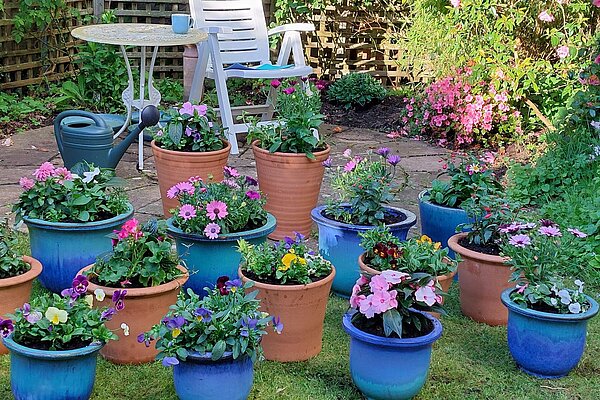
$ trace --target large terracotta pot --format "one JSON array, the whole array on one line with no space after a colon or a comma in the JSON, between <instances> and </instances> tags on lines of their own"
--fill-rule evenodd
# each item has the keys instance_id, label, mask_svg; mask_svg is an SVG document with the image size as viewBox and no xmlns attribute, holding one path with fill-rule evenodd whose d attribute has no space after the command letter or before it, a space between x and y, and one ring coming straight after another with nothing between
<instances>
[{"instance_id":1,"label":"large terracotta pot","mask_svg":"<svg viewBox=\"0 0 600 400\"><path fill-rule=\"evenodd\" d=\"M261 342L266 359L281 362L304 361L317 355L321 351L323 327L327 303L333 279L335 275L335 268L327 277L318 281L305 285L275 285L252 281L255 286L249 290L258 289L259 293L257 298L261 300L261 310L266 312L275 317L279 317L284 326L281 335L270 331L263 337ZM238 273L244 283L251 280L243 274L240 266Z\"/></svg>"},{"instance_id":2,"label":"large terracotta pot","mask_svg":"<svg viewBox=\"0 0 600 400\"><path fill-rule=\"evenodd\" d=\"M143 344L138 343L137 336L141 333L147 331L155 324L159 323L169 309L170 305L175 304L180 290L189 277L187 270L181 266L177 266L183 275L176 279L158 286L145 288L127 288L127 293L125 297L125 308L117 312L111 320L106 322L106 326L120 337L118 341L109 341L99 353L106 359L117 364L139 364L153 361L158 352L153 346L147 347ZM94 304L98 307L113 306L112 295L118 288L103 287L90 282L87 291L91 295L97 289L102 289L107 295L101 303L94 299ZM122 322L129 326L129 335L125 336L121 326ZM79 270L80 275L89 269L91 265Z\"/></svg>"},{"instance_id":3,"label":"large terracotta pot","mask_svg":"<svg viewBox=\"0 0 600 400\"><path fill-rule=\"evenodd\" d=\"M227 163L231 145L227 142L226 147L220 150L208 152L187 152L167 150L161 148L152 141L151 146L153 151L164 215L167 218L171 216L169 210L176 207L178 203L177 199L168 199L165 194L172 186L182 181L186 181L193 176L200 176L203 180L207 180L209 176L213 176L213 181L217 182L223 180L223 168Z\"/></svg>"},{"instance_id":4,"label":"large terracotta pot","mask_svg":"<svg viewBox=\"0 0 600 400\"><path fill-rule=\"evenodd\" d=\"M37 260L28 256L23 256L23 261L29 264L31 268L26 272L20 275L4 279L0 279L0 317L5 318L7 314L14 313L15 309L22 307L24 303L29 302L33 281L42 271L42 264ZM8 354L8 349L0 342L0 354Z\"/></svg>"},{"instance_id":5,"label":"large terracotta pot","mask_svg":"<svg viewBox=\"0 0 600 400\"><path fill-rule=\"evenodd\" d=\"M314 153L315 159L311 160L304 154L285 153L279 152L272 153L257 146L257 141L251 143L256 163L257 174L260 190L267 196L266 210L273 214L277 220L276 230L268 237L275 240L279 240L287 236L293 237L293 232L297 231L306 236L310 234L312 226L311 210L316 207L324 174L324 167L322 163L329 157L330 151L329 145L325 150Z\"/></svg>"},{"instance_id":6,"label":"large terracotta pot","mask_svg":"<svg viewBox=\"0 0 600 400\"><path fill-rule=\"evenodd\" d=\"M466 233L460 233L453 236L448 240L448 244L451 249L462 257L462 261L458 265L461 310L463 314L478 322L494 326L507 324L508 313L501 301L501 295L504 290L514 285L509 282L511 275L510 267L504 263L505 257L484 254L467 249L459 244L459 240L466 236Z\"/></svg>"},{"instance_id":7,"label":"large terracotta pot","mask_svg":"<svg viewBox=\"0 0 600 400\"><path fill-rule=\"evenodd\" d=\"M456 275L457 271L456 270L452 272L444 275L436 276L437 281L441 287L443 292L448 293L448 292L453 281L453 277ZM362 273L364 272L370 275L376 275L381 273L381 272L368 266L364 261L364 258L366 253L362 253L358 259L358 263ZM438 319L441 317L440 313L434 312L427 312ZM445 299L443 296L440 304L444 305L443 304ZM450 263L449 259L447 262Z\"/></svg>"}]
</instances>

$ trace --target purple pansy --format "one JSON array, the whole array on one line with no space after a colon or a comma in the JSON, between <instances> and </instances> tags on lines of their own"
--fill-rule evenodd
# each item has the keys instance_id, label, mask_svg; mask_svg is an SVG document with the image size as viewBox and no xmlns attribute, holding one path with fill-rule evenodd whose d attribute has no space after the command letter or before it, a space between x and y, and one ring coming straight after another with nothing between
<instances>
[{"instance_id":1,"label":"purple pansy","mask_svg":"<svg viewBox=\"0 0 600 400\"><path fill-rule=\"evenodd\" d=\"M117 290L113 293L112 300L114 304L115 302L115 307L117 311L120 311L124 309L124 299L127 293L127 290Z\"/></svg>"},{"instance_id":2,"label":"purple pansy","mask_svg":"<svg viewBox=\"0 0 600 400\"><path fill-rule=\"evenodd\" d=\"M75 292L79 295L85 294L88 286L89 284L88 278L82 275L78 275L73 279L72 283L72 287Z\"/></svg>"},{"instance_id":3,"label":"purple pansy","mask_svg":"<svg viewBox=\"0 0 600 400\"><path fill-rule=\"evenodd\" d=\"M179 364L179 360L175 357L170 356L168 357L164 357L162 361L162 365L166 367L171 367Z\"/></svg>"}]
</instances>

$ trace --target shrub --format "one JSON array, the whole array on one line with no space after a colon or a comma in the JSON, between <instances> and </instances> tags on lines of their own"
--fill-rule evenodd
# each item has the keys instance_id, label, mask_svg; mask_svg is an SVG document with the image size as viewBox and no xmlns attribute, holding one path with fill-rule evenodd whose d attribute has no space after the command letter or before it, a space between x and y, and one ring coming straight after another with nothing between
<instances>
[{"instance_id":1,"label":"shrub","mask_svg":"<svg viewBox=\"0 0 600 400\"><path fill-rule=\"evenodd\" d=\"M350 73L335 81L329 88L327 94L329 100L342 105L347 109L354 107L364 107L384 99L387 93L382 84L370 75L366 73Z\"/></svg>"}]
</instances>

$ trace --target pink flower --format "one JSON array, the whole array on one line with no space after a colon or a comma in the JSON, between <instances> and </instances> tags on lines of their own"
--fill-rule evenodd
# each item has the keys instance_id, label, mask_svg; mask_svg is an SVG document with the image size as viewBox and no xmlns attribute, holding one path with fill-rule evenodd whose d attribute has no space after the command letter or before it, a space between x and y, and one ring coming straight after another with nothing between
<instances>
[{"instance_id":1,"label":"pink flower","mask_svg":"<svg viewBox=\"0 0 600 400\"><path fill-rule=\"evenodd\" d=\"M252 200L257 200L261 198L261 196L259 192L250 190L252 191L247 191L246 194L247 197Z\"/></svg>"},{"instance_id":2,"label":"pink flower","mask_svg":"<svg viewBox=\"0 0 600 400\"><path fill-rule=\"evenodd\" d=\"M285 89L283 89L283 92L288 95L290 95L295 92L296 89L293 87L289 87Z\"/></svg>"},{"instance_id":3,"label":"pink flower","mask_svg":"<svg viewBox=\"0 0 600 400\"><path fill-rule=\"evenodd\" d=\"M371 280L369 284L370 287L373 292L382 291L386 291L388 290L390 286L388 282L384 276L380 275L376 275L371 278Z\"/></svg>"},{"instance_id":4,"label":"pink flower","mask_svg":"<svg viewBox=\"0 0 600 400\"><path fill-rule=\"evenodd\" d=\"M485 154L481 157L481 161L489 164L493 164L495 161L495 156L493 152L488 151L484 153Z\"/></svg>"},{"instance_id":5,"label":"pink flower","mask_svg":"<svg viewBox=\"0 0 600 400\"><path fill-rule=\"evenodd\" d=\"M48 162L44 162L39 168L35 170L33 174L37 181L43 182L50 177L52 177L54 174L55 169L52 163Z\"/></svg>"},{"instance_id":6,"label":"pink flower","mask_svg":"<svg viewBox=\"0 0 600 400\"><path fill-rule=\"evenodd\" d=\"M210 239L217 239L221 229L219 225L215 223L208 223L204 230L204 235Z\"/></svg>"},{"instance_id":7,"label":"pink flower","mask_svg":"<svg viewBox=\"0 0 600 400\"><path fill-rule=\"evenodd\" d=\"M176 184L175 188L179 190L178 194L182 193L193 194L194 194L195 189L193 185L191 183L187 182L181 182L177 184Z\"/></svg>"},{"instance_id":8,"label":"pink flower","mask_svg":"<svg viewBox=\"0 0 600 400\"><path fill-rule=\"evenodd\" d=\"M397 284L408 278L410 275L407 273L400 272L391 270L386 270L381 272L380 276L384 277L386 281L390 284Z\"/></svg>"},{"instance_id":9,"label":"pink flower","mask_svg":"<svg viewBox=\"0 0 600 400\"><path fill-rule=\"evenodd\" d=\"M280 80L274 79L270 82L270 85L274 88L278 88L281 84Z\"/></svg>"},{"instance_id":10,"label":"pink flower","mask_svg":"<svg viewBox=\"0 0 600 400\"><path fill-rule=\"evenodd\" d=\"M350 299L350 306L353 308L358 308L361 302L363 302L366 298L366 296L364 295L352 295Z\"/></svg>"},{"instance_id":11,"label":"pink flower","mask_svg":"<svg viewBox=\"0 0 600 400\"><path fill-rule=\"evenodd\" d=\"M369 281L365 276L361 275L356 282L356 285L362 286L369 282Z\"/></svg>"},{"instance_id":12,"label":"pink flower","mask_svg":"<svg viewBox=\"0 0 600 400\"><path fill-rule=\"evenodd\" d=\"M191 102L185 102L179 110L179 114L182 115L187 114L191 116L194 114L194 107Z\"/></svg>"},{"instance_id":13,"label":"pink flower","mask_svg":"<svg viewBox=\"0 0 600 400\"><path fill-rule=\"evenodd\" d=\"M197 112L199 116L204 116L206 113L208 109L208 106L203 104L201 105L197 105L193 106L193 109Z\"/></svg>"},{"instance_id":14,"label":"pink flower","mask_svg":"<svg viewBox=\"0 0 600 400\"><path fill-rule=\"evenodd\" d=\"M240 176L239 172L234 168L233 167L225 166L224 169L224 173L228 178L232 177L235 178Z\"/></svg>"},{"instance_id":15,"label":"pink flower","mask_svg":"<svg viewBox=\"0 0 600 400\"><path fill-rule=\"evenodd\" d=\"M600 64L600 54L598 54L594 60L594 63L599 64ZM598 0L599 1L600 3L600 0Z\"/></svg>"},{"instance_id":16,"label":"pink flower","mask_svg":"<svg viewBox=\"0 0 600 400\"><path fill-rule=\"evenodd\" d=\"M436 302L436 297L434 285L434 281L432 280L425 286L419 287L415 293L415 297L416 301L423 302L429 306L433 306Z\"/></svg>"},{"instance_id":17,"label":"pink flower","mask_svg":"<svg viewBox=\"0 0 600 400\"><path fill-rule=\"evenodd\" d=\"M351 149L347 149L343 152L343 156L346 158L351 158L352 156L352 151Z\"/></svg>"},{"instance_id":18,"label":"pink flower","mask_svg":"<svg viewBox=\"0 0 600 400\"><path fill-rule=\"evenodd\" d=\"M367 297L359 302L359 311L367 318L371 318L375 315L376 311L376 307L374 305L372 301L373 299L373 294L372 294Z\"/></svg>"},{"instance_id":19,"label":"pink flower","mask_svg":"<svg viewBox=\"0 0 600 400\"><path fill-rule=\"evenodd\" d=\"M517 291L517 293L522 294L528 286L528 283L526 283L523 285L518 284L516 285Z\"/></svg>"},{"instance_id":20,"label":"pink flower","mask_svg":"<svg viewBox=\"0 0 600 400\"><path fill-rule=\"evenodd\" d=\"M236 180L231 178L230 178L222 180L222 183L230 187L235 189L239 189L240 187Z\"/></svg>"},{"instance_id":21,"label":"pink flower","mask_svg":"<svg viewBox=\"0 0 600 400\"><path fill-rule=\"evenodd\" d=\"M548 12L548 10L543 10L538 16L539 19L544 22L553 22L555 18L554 17L553 15Z\"/></svg>"},{"instance_id":22,"label":"pink flower","mask_svg":"<svg viewBox=\"0 0 600 400\"><path fill-rule=\"evenodd\" d=\"M202 178L199 176L193 176L188 179L188 182L193 183L198 182L202 182Z\"/></svg>"},{"instance_id":23,"label":"pink flower","mask_svg":"<svg viewBox=\"0 0 600 400\"><path fill-rule=\"evenodd\" d=\"M193 218L196 217L196 208L192 205L188 204L185 204L181 206L181 207L178 215L184 219L184 220L188 220Z\"/></svg>"},{"instance_id":24,"label":"pink flower","mask_svg":"<svg viewBox=\"0 0 600 400\"><path fill-rule=\"evenodd\" d=\"M550 237L558 237L562 236L562 234L559 229L558 227L552 226L543 226L539 228L538 232L543 235Z\"/></svg>"},{"instance_id":25,"label":"pink flower","mask_svg":"<svg viewBox=\"0 0 600 400\"><path fill-rule=\"evenodd\" d=\"M168 189L166 194L167 198L172 199L176 198L180 192L180 191L177 187L177 185L175 185Z\"/></svg>"},{"instance_id":26,"label":"pink flower","mask_svg":"<svg viewBox=\"0 0 600 400\"><path fill-rule=\"evenodd\" d=\"M593 0L592 3L594 6L599 7L600 7L600 0Z\"/></svg>"},{"instance_id":27,"label":"pink flower","mask_svg":"<svg viewBox=\"0 0 600 400\"><path fill-rule=\"evenodd\" d=\"M224 202L213 200L207 204L206 208L207 212L207 217L213 222L216 218L221 219L225 218L228 214L227 210L227 206Z\"/></svg>"},{"instance_id":28,"label":"pink flower","mask_svg":"<svg viewBox=\"0 0 600 400\"><path fill-rule=\"evenodd\" d=\"M389 310L398 306L398 303L396 297L398 292L394 290L389 292L387 291L378 291L373 293L371 301L373 307L376 313L383 313Z\"/></svg>"},{"instance_id":29,"label":"pink flower","mask_svg":"<svg viewBox=\"0 0 600 400\"><path fill-rule=\"evenodd\" d=\"M346 172L350 172L354 170L357 164L355 160L349 160L344 167L344 171Z\"/></svg>"},{"instance_id":30,"label":"pink flower","mask_svg":"<svg viewBox=\"0 0 600 400\"><path fill-rule=\"evenodd\" d=\"M24 189L27 190L31 189L35 185L35 181L31 179L26 177L22 177L19 181L20 186Z\"/></svg>"},{"instance_id":31,"label":"pink flower","mask_svg":"<svg viewBox=\"0 0 600 400\"><path fill-rule=\"evenodd\" d=\"M134 237L135 239L139 239L143 234L139 228L139 222L136 218L132 218L124 223L121 228L121 230L116 232L120 241L130 236Z\"/></svg>"},{"instance_id":32,"label":"pink flower","mask_svg":"<svg viewBox=\"0 0 600 400\"><path fill-rule=\"evenodd\" d=\"M567 231L574 235L576 237L580 238L584 238L588 236L587 234L575 228L568 228Z\"/></svg>"},{"instance_id":33,"label":"pink flower","mask_svg":"<svg viewBox=\"0 0 600 400\"><path fill-rule=\"evenodd\" d=\"M460 0L450 0L451 5L455 8L459 8L460 6Z\"/></svg>"},{"instance_id":34,"label":"pink flower","mask_svg":"<svg viewBox=\"0 0 600 400\"><path fill-rule=\"evenodd\" d=\"M515 235L511 236L508 243L516 247L520 247L523 248L531 244L531 240L529 236L528 235L518 234L520 235Z\"/></svg>"},{"instance_id":35,"label":"pink flower","mask_svg":"<svg viewBox=\"0 0 600 400\"><path fill-rule=\"evenodd\" d=\"M558 47L556 51L557 54L560 59L564 59L568 57L569 55L569 47L564 45L559 47Z\"/></svg>"}]
</instances>

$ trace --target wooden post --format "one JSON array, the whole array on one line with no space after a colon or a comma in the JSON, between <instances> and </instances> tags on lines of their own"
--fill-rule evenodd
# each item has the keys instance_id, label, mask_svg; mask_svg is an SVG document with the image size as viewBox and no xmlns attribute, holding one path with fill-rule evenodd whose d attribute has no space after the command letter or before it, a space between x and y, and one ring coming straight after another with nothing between
<instances>
[{"instance_id":1,"label":"wooden post","mask_svg":"<svg viewBox=\"0 0 600 400\"><path fill-rule=\"evenodd\" d=\"M104 11L104 0L93 0L93 9L94 17L95 17L97 21L99 21Z\"/></svg>"}]
</instances>

